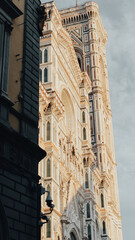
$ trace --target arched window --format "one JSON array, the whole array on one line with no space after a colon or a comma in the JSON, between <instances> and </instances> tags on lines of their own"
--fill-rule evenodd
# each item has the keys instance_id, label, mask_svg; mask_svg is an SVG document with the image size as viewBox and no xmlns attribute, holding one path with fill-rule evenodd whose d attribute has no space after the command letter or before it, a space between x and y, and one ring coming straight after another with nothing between
<instances>
[{"instance_id":1,"label":"arched window","mask_svg":"<svg viewBox=\"0 0 135 240\"><path fill-rule=\"evenodd\" d=\"M87 72L90 77L90 67L91 66L87 65Z\"/></svg>"},{"instance_id":2,"label":"arched window","mask_svg":"<svg viewBox=\"0 0 135 240\"><path fill-rule=\"evenodd\" d=\"M104 220L103 223L103 234L106 234L106 225Z\"/></svg>"},{"instance_id":3,"label":"arched window","mask_svg":"<svg viewBox=\"0 0 135 240\"><path fill-rule=\"evenodd\" d=\"M47 177L50 177L51 175L51 163L49 158L47 161Z\"/></svg>"},{"instance_id":4,"label":"arched window","mask_svg":"<svg viewBox=\"0 0 135 240\"><path fill-rule=\"evenodd\" d=\"M43 70L39 69L39 79L42 83L42 71Z\"/></svg>"},{"instance_id":5,"label":"arched window","mask_svg":"<svg viewBox=\"0 0 135 240\"><path fill-rule=\"evenodd\" d=\"M94 79L96 79L96 73L94 68Z\"/></svg>"},{"instance_id":6,"label":"arched window","mask_svg":"<svg viewBox=\"0 0 135 240\"><path fill-rule=\"evenodd\" d=\"M41 65L42 61L42 51L40 49L39 54L39 62Z\"/></svg>"},{"instance_id":7,"label":"arched window","mask_svg":"<svg viewBox=\"0 0 135 240\"><path fill-rule=\"evenodd\" d=\"M51 221L50 219L47 223L46 227L47 227L46 231L47 229L46 233L46 237L48 238L51 238Z\"/></svg>"},{"instance_id":8,"label":"arched window","mask_svg":"<svg viewBox=\"0 0 135 240\"><path fill-rule=\"evenodd\" d=\"M51 140L50 139L50 122L47 122L47 141Z\"/></svg>"},{"instance_id":9,"label":"arched window","mask_svg":"<svg viewBox=\"0 0 135 240\"><path fill-rule=\"evenodd\" d=\"M44 82L48 82L48 69L46 67L44 70Z\"/></svg>"},{"instance_id":10,"label":"arched window","mask_svg":"<svg viewBox=\"0 0 135 240\"><path fill-rule=\"evenodd\" d=\"M88 202L86 205L87 218L90 218L90 204Z\"/></svg>"},{"instance_id":11,"label":"arched window","mask_svg":"<svg viewBox=\"0 0 135 240\"><path fill-rule=\"evenodd\" d=\"M93 123L93 118L91 114L90 116L90 122L91 132L92 136L94 134Z\"/></svg>"},{"instance_id":12,"label":"arched window","mask_svg":"<svg viewBox=\"0 0 135 240\"><path fill-rule=\"evenodd\" d=\"M83 128L83 140L86 140L86 130L87 129Z\"/></svg>"},{"instance_id":13,"label":"arched window","mask_svg":"<svg viewBox=\"0 0 135 240\"><path fill-rule=\"evenodd\" d=\"M91 31L91 39L93 39L93 35Z\"/></svg>"},{"instance_id":14,"label":"arched window","mask_svg":"<svg viewBox=\"0 0 135 240\"><path fill-rule=\"evenodd\" d=\"M101 194L101 207L104 208L104 197L102 193Z\"/></svg>"},{"instance_id":15,"label":"arched window","mask_svg":"<svg viewBox=\"0 0 135 240\"><path fill-rule=\"evenodd\" d=\"M91 227L92 226L88 225L88 240L91 240Z\"/></svg>"},{"instance_id":16,"label":"arched window","mask_svg":"<svg viewBox=\"0 0 135 240\"><path fill-rule=\"evenodd\" d=\"M85 176L85 188L89 188L88 173L86 173Z\"/></svg>"},{"instance_id":17,"label":"arched window","mask_svg":"<svg viewBox=\"0 0 135 240\"><path fill-rule=\"evenodd\" d=\"M86 160L87 159L83 158L83 163L85 167L86 164Z\"/></svg>"},{"instance_id":18,"label":"arched window","mask_svg":"<svg viewBox=\"0 0 135 240\"><path fill-rule=\"evenodd\" d=\"M95 59L93 55L93 65L95 65Z\"/></svg>"},{"instance_id":19,"label":"arched window","mask_svg":"<svg viewBox=\"0 0 135 240\"><path fill-rule=\"evenodd\" d=\"M48 62L48 50L46 48L44 51L44 61L45 63Z\"/></svg>"},{"instance_id":20,"label":"arched window","mask_svg":"<svg viewBox=\"0 0 135 240\"><path fill-rule=\"evenodd\" d=\"M86 120L85 119L85 112L83 110L82 115L82 121L84 124Z\"/></svg>"},{"instance_id":21,"label":"arched window","mask_svg":"<svg viewBox=\"0 0 135 240\"><path fill-rule=\"evenodd\" d=\"M81 69L81 60L78 56L78 62Z\"/></svg>"},{"instance_id":22,"label":"arched window","mask_svg":"<svg viewBox=\"0 0 135 240\"><path fill-rule=\"evenodd\" d=\"M48 14L50 19L51 15L51 10L50 9Z\"/></svg>"},{"instance_id":23,"label":"arched window","mask_svg":"<svg viewBox=\"0 0 135 240\"><path fill-rule=\"evenodd\" d=\"M71 232L70 234L71 240L76 240L76 238L74 234L74 233Z\"/></svg>"}]
</instances>

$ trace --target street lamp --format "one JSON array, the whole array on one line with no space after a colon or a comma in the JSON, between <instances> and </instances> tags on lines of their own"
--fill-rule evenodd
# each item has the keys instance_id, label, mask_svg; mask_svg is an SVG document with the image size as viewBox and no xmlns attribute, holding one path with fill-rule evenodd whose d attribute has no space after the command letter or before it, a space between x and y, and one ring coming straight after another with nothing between
<instances>
[{"instance_id":1,"label":"street lamp","mask_svg":"<svg viewBox=\"0 0 135 240\"><path fill-rule=\"evenodd\" d=\"M46 191L44 192L48 192L48 194L46 200L47 206L50 207L51 212L49 214L52 212L55 205L51 203L53 202L53 201L50 195L50 191Z\"/></svg>"},{"instance_id":2,"label":"street lamp","mask_svg":"<svg viewBox=\"0 0 135 240\"><path fill-rule=\"evenodd\" d=\"M46 191L45 188L44 189L40 183L39 187L40 185L40 194L42 195L46 193L48 193L46 200L47 205L50 209L50 211L46 213L44 213L40 212L40 216L39 225L40 227L44 226L42 225L46 223L49 221L49 216L47 215L51 214L55 206L52 202L53 202L52 197L51 199L50 191Z\"/></svg>"}]
</instances>

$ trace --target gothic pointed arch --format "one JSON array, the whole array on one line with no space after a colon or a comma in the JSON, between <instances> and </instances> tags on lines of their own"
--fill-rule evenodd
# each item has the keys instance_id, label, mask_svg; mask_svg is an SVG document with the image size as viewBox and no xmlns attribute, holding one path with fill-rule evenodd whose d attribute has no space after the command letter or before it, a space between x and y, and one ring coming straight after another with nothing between
<instances>
[{"instance_id":1,"label":"gothic pointed arch","mask_svg":"<svg viewBox=\"0 0 135 240\"><path fill-rule=\"evenodd\" d=\"M84 126L83 131L83 140L86 140L86 128Z\"/></svg>"},{"instance_id":2,"label":"gothic pointed arch","mask_svg":"<svg viewBox=\"0 0 135 240\"><path fill-rule=\"evenodd\" d=\"M74 47L78 61L81 71L84 71L84 67L83 54L82 50L77 47Z\"/></svg>"},{"instance_id":3,"label":"gothic pointed arch","mask_svg":"<svg viewBox=\"0 0 135 240\"><path fill-rule=\"evenodd\" d=\"M76 238L73 232L71 232L70 235L70 239L72 240L76 240Z\"/></svg>"},{"instance_id":4,"label":"gothic pointed arch","mask_svg":"<svg viewBox=\"0 0 135 240\"><path fill-rule=\"evenodd\" d=\"M48 68L45 68L44 71L44 82L48 82Z\"/></svg>"},{"instance_id":5,"label":"gothic pointed arch","mask_svg":"<svg viewBox=\"0 0 135 240\"><path fill-rule=\"evenodd\" d=\"M51 163L50 159L47 159L47 177L50 177L51 175Z\"/></svg>"},{"instance_id":6,"label":"gothic pointed arch","mask_svg":"<svg viewBox=\"0 0 135 240\"><path fill-rule=\"evenodd\" d=\"M42 71L43 70L39 69L39 79L42 83Z\"/></svg>"},{"instance_id":7,"label":"gothic pointed arch","mask_svg":"<svg viewBox=\"0 0 135 240\"><path fill-rule=\"evenodd\" d=\"M83 163L85 167L86 164L86 160L87 159L83 158Z\"/></svg>"},{"instance_id":8,"label":"gothic pointed arch","mask_svg":"<svg viewBox=\"0 0 135 240\"><path fill-rule=\"evenodd\" d=\"M44 61L45 63L48 62L48 49L45 49L44 52Z\"/></svg>"},{"instance_id":9,"label":"gothic pointed arch","mask_svg":"<svg viewBox=\"0 0 135 240\"><path fill-rule=\"evenodd\" d=\"M87 218L90 218L90 205L89 201L86 205L86 212Z\"/></svg>"},{"instance_id":10,"label":"gothic pointed arch","mask_svg":"<svg viewBox=\"0 0 135 240\"><path fill-rule=\"evenodd\" d=\"M67 130L73 133L75 130L75 113L73 105L73 100L70 95L68 91L64 88L63 87L61 94L62 104L63 102L64 108L64 123Z\"/></svg>"},{"instance_id":11,"label":"gothic pointed arch","mask_svg":"<svg viewBox=\"0 0 135 240\"><path fill-rule=\"evenodd\" d=\"M50 122L48 120L47 125L47 141L49 141L51 137L50 131L51 129Z\"/></svg>"},{"instance_id":12,"label":"gothic pointed arch","mask_svg":"<svg viewBox=\"0 0 135 240\"><path fill-rule=\"evenodd\" d=\"M104 196L101 192L101 207L104 208Z\"/></svg>"},{"instance_id":13,"label":"gothic pointed arch","mask_svg":"<svg viewBox=\"0 0 135 240\"><path fill-rule=\"evenodd\" d=\"M102 222L103 233L105 236L106 232L106 225L105 221Z\"/></svg>"},{"instance_id":14,"label":"gothic pointed arch","mask_svg":"<svg viewBox=\"0 0 135 240\"><path fill-rule=\"evenodd\" d=\"M88 240L92 240L91 227L90 223L88 226L88 230L87 228L88 232Z\"/></svg>"},{"instance_id":15,"label":"gothic pointed arch","mask_svg":"<svg viewBox=\"0 0 135 240\"><path fill-rule=\"evenodd\" d=\"M82 114L82 122L85 123L86 121L85 115L85 111L83 111Z\"/></svg>"},{"instance_id":16,"label":"gothic pointed arch","mask_svg":"<svg viewBox=\"0 0 135 240\"><path fill-rule=\"evenodd\" d=\"M85 178L85 188L89 188L88 173L86 171Z\"/></svg>"},{"instance_id":17,"label":"gothic pointed arch","mask_svg":"<svg viewBox=\"0 0 135 240\"><path fill-rule=\"evenodd\" d=\"M75 223L74 223L70 224L70 225L68 229L68 233L69 232L68 236L70 240L80 240L81 239L80 232Z\"/></svg>"}]
</instances>

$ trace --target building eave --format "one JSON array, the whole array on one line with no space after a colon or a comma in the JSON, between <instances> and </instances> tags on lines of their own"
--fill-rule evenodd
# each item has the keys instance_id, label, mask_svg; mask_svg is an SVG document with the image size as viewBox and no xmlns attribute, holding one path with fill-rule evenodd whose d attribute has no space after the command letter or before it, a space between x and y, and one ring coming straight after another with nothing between
<instances>
[{"instance_id":1,"label":"building eave","mask_svg":"<svg viewBox=\"0 0 135 240\"><path fill-rule=\"evenodd\" d=\"M11 1L5 0L1 0L0 3L0 8L2 8L2 10L8 14L11 18L12 19L14 19L18 17L23 14L21 10Z\"/></svg>"}]
</instances>

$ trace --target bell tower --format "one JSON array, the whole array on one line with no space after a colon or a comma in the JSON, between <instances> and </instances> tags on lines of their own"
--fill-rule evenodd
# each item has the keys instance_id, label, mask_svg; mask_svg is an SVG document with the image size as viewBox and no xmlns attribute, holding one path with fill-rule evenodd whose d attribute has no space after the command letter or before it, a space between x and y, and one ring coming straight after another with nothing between
<instances>
[{"instance_id":1,"label":"bell tower","mask_svg":"<svg viewBox=\"0 0 135 240\"><path fill-rule=\"evenodd\" d=\"M71 37L78 61L81 71L86 71L89 75L92 87L92 91L89 95L90 109L89 107L90 124L91 142L94 154L96 155L97 161L97 166L93 173L94 183L94 189L96 204L96 208L99 219L102 239L110 240L122 240L121 220L119 204L119 198L117 181L117 177L115 156L113 136L111 106L110 104L109 87L106 58L106 53L107 33L103 26L99 13L98 5L94 2L88 2L82 5L66 9L60 11L63 27L67 30ZM95 232L99 232L97 228Z\"/></svg>"}]
</instances>

